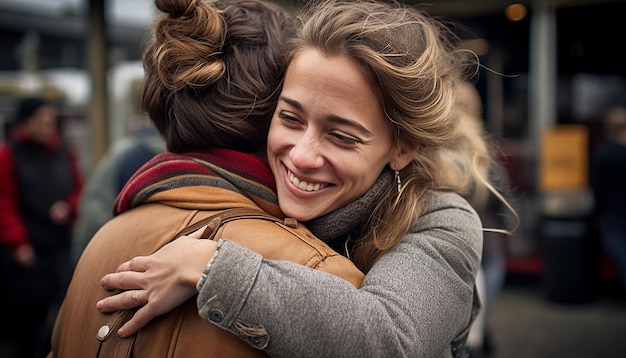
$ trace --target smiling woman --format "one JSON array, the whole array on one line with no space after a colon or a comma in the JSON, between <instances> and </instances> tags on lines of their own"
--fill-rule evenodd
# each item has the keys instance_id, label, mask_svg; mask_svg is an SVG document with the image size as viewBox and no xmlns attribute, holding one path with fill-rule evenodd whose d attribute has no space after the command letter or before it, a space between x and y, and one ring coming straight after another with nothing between
<instances>
[{"instance_id":1,"label":"smiling woman","mask_svg":"<svg viewBox=\"0 0 626 358\"><path fill-rule=\"evenodd\" d=\"M412 159L412 152L402 151L394 145L392 131L371 81L371 76L354 60L345 56L326 56L320 51L310 47L296 55L290 63L268 137L268 155L270 166L276 178L279 203L284 213L301 221L306 221L336 210L354 201L370 188L387 165L396 171L402 170Z\"/></svg>"}]
</instances>

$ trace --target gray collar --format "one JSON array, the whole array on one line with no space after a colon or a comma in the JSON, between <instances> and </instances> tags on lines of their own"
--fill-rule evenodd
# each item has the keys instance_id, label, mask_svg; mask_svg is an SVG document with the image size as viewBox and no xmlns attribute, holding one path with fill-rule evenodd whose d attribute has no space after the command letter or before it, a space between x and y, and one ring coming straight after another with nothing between
<instances>
[{"instance_id":1,"label":"gray collar","mask_svg":"<svg viewBox=\"0 0 626 358\"><path fill-rule=\"evenodd\" d=\"M361 197L355 201L335 211L320 217L311 220L305 223L308 228L317 236L322 240L328 243L336 239L344 236L359 228L370 216L375 206L388 186L392 185L393 181L393 173L387 168L385 168L372 187Z\"/></svg>"}]
</instances>

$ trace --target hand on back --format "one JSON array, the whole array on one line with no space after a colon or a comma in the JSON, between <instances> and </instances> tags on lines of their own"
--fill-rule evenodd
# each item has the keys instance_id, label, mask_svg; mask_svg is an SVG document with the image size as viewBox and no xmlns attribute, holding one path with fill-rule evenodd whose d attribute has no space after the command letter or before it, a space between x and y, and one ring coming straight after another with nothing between
<instances>
[{"instance_id":1,"label":"hand on back","mask_svg":"<svg viewBox=\"0 0 626 358\"><path fill-rule=\"evenodd\" d=\"M127 323L118 330L118 334L122 337L127 337L135 333L154 318L170 311L192 297L197 294L196 284L200 278L209 259L214 254L218 244L210 240L199 240L204 228L191 234L180 237L149 256L139 256L123 263L119 266L116 273L108 274L102 278L101 285L108 290L123 290L125 291L98 301L96 307L100 312L107 313L142 306Z\"/></svg>"}]
</instances>

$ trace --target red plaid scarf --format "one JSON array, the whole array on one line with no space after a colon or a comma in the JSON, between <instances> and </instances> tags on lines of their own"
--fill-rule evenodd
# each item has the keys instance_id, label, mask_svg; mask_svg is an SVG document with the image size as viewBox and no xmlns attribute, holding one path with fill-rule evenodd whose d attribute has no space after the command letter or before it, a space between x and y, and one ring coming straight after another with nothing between
<instances>
[{"instance_id":1,"label":"red plaid scarf","mask_svg":"<svg viewBox=\"0 0 626 358\"><path fill-rule=\"evenodd\" d=\"M277 205L274 178L267 164L257 156L225 149L215 148L199 152L193 152L181 154L176 154L169 152L160 153L140 168L128 181L116 199L113 210L115 215L147 202L155 195L173 189L194 186L218 187L240 193L251 199L262 209L275 215L281 215Z\"/></svg>"}]
</instances>

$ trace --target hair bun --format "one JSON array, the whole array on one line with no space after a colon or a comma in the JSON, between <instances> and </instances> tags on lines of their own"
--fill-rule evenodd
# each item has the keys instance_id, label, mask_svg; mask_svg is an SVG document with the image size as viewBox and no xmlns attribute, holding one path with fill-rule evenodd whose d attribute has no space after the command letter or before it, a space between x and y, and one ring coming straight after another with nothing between
<instances>
[{"instance_id":1,"label":"hair bun","mask_svg":"<svg viewBox=\"0 0 626 358\"><path fill-rule=\"evenodd\" d=\"M174 92L185 89L200 89L209 87L222 76L225 70L221 57L221 53L226 33L226 28L222 12L211 4L202 0L154 0L157 7L167 15L159 18L155 24L155 35L152 49L146 53L152 58L143 60L152 62L155 70L163 85L169 90Z\"/></svg>"},{"instance_id":2,"label":"hair bun","mask_svg":"<svg viewBox=\"0 0 626 358\"><path fill-rule=\"evenodd\" d=\"M202 0L155 0L155 4L158 9L163 12L169 14L170 17L175 18L179 18L184 16L188 16L193 13L197 5L197 2Z\"/></svg>"}]
</instances>

